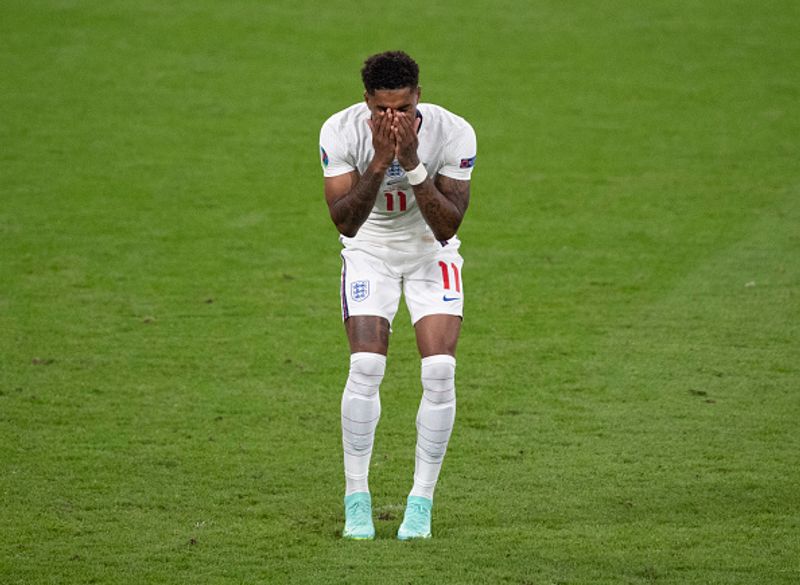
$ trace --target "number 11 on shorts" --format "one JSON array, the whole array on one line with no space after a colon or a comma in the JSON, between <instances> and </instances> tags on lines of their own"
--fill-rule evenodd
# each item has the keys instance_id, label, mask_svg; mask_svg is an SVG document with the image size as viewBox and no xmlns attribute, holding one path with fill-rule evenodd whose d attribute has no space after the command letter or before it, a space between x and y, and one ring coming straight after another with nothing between
<instances>
[{"instance_id":1,"label":"number 11 on shorts","mask_svg":"<svg viewBox=\"0 0 800 585\"><path fill-rule=\"evenodd\" d=\"M443 261L439 261L438 263L442 273L443 288L447 290L451 290L450 269L452 268L453 281L455 292L461 293L459 270L455 263L451 263L449 266Z\"/></svg>"}]
</instances>

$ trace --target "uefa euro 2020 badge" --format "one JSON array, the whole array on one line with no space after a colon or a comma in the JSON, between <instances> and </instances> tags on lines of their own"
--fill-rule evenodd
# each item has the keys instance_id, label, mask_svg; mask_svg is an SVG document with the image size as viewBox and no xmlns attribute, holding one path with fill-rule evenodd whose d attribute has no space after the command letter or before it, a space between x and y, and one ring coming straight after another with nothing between
<instances>
[{"instance_id":1,"label":"uefa euro 2020 badge","mask_svg":"<svg viewBox=\"0 0 800 585\"><path fill-rule=\"evenodd\" d=\"M351 297L353 301L359 302L364 300L369 297L370 291L370 287L369 280L359 280L351 283Z\"/></svg>"}]
</instances>

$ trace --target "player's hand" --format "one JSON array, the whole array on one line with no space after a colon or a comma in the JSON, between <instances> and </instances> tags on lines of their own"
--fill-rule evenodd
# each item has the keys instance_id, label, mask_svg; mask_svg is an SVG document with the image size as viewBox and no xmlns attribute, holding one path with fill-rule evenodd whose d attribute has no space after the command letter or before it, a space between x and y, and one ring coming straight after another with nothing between
<instances>
[{"instance_id":1,"label":"player's hand","mask_svg":"<svg viewBox=\"0 0 800 585\"><path fill-rule=\"evenodd\" d=\"M395 158L396 140L392 128L392 121L395 114L390 110L378 113L376 120L371 118L367 121L372 132L372 142L374 150L373 163L378 165L382 171L389 167Z\"/></svg>"},{"instance_id":2,"label":"player's hand","mask_svg":"<svg viewBox=\"0 0 800 585\"><path fill-rule=\"evenodd\" d=\"M404 112L395 113L392 126L392 131L395 136L396 145L395 150L395 156L402 167L407 171L416 168L420 162L417 154L418 144L418 131L421 119Z\"/></svg>"}]
</instances>

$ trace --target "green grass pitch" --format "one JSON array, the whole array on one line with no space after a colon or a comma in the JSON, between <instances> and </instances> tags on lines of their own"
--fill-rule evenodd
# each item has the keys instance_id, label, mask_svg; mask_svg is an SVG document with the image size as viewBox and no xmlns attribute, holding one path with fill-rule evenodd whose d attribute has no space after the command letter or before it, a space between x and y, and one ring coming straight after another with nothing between
<instances>
[{"instance_id":1,"label":"green grass pitch","mask_svg":"<svg viewBox=\"0 0 800 585\"><path fill-rule=\"evenodd\" d=\"M792 0L711 0L571 2L294 2L7 1L0 8L0 582L6 585L39 584L593 584L796 584L800 579L800 7ZM461 230L467 312L458 359L458 415L434 510L434 540L401 544L394 539L411 479L419 365L405 308L395 321L371 477L379 538L359 543L341 541L343 485L338 414L348 355L338 309L339 245L323 199L317 137L326 116L361 99L360 64L371 52L406 49L420 62L423 98L468 117L480 138L471 206Z\"/></svg>"}]
</instances>

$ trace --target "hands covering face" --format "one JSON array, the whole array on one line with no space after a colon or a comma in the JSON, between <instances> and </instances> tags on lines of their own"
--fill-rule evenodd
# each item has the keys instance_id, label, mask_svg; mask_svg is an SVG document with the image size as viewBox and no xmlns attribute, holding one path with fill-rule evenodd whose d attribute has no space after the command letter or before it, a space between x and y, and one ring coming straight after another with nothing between
<instances>
[{"instance_id":1,"label":"hands covering face","mask_svg":"<svg viewBox=\"0 0 800 585\"><path fill-rule=\"evenodd\" d=\"M388 166L396 158L402 167L406 170L412 170L420 163L417 155L418 141L417 133L421 120L415 115L390 109L378 113L374 119L367 120L372 131L375 154L375 158Z\"/></svg>"}]
</instances>

